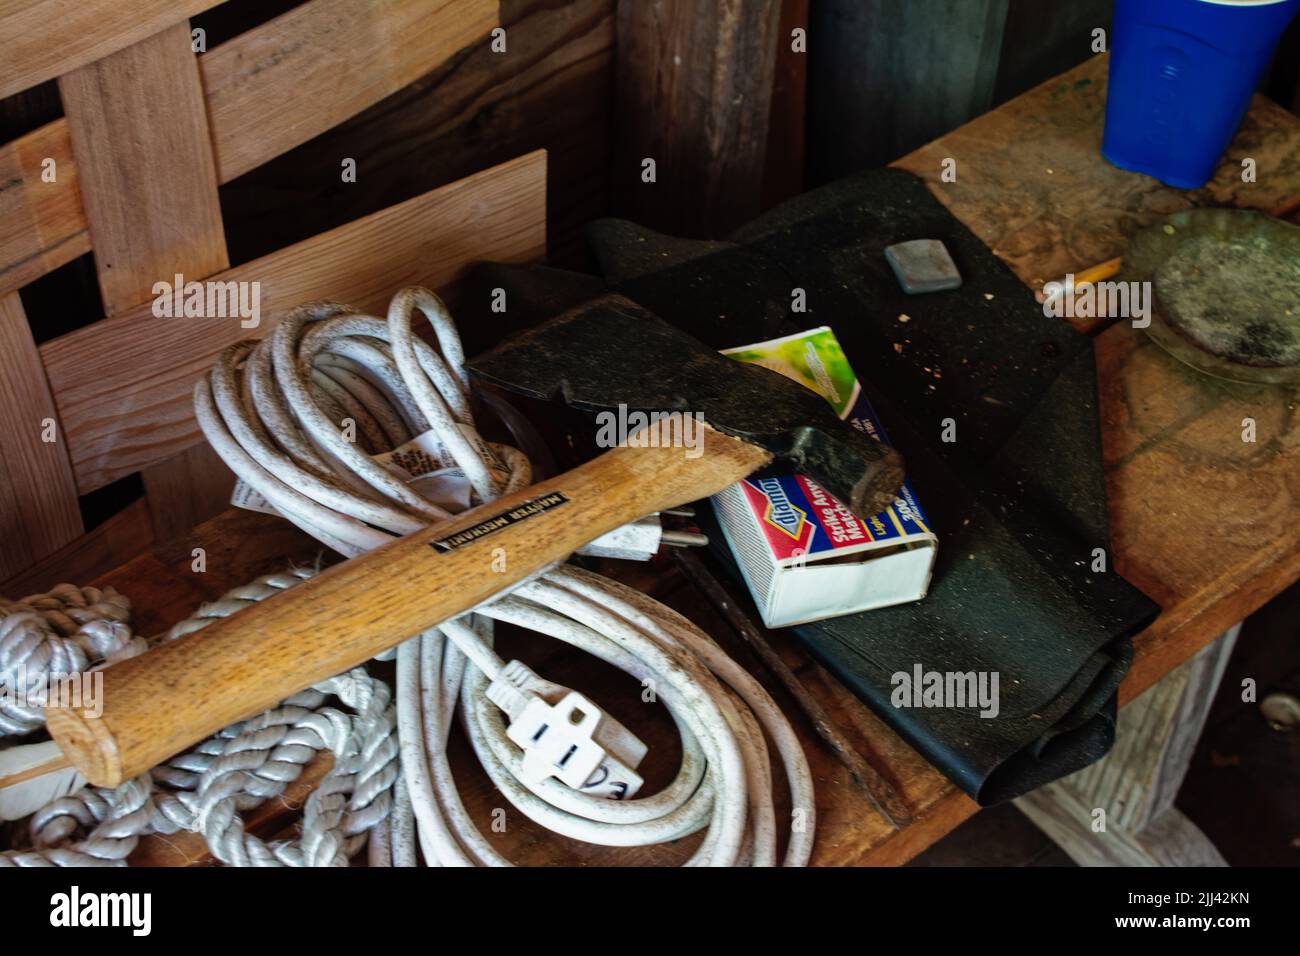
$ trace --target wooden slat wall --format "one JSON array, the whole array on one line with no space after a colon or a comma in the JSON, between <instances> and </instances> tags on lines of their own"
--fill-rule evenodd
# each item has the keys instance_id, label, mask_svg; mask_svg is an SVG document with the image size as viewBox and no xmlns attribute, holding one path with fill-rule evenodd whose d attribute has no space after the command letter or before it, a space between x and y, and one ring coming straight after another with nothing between
<instances>
[{"instance_id":1,"label":"wooden slat wall","mask_svg":"<svg viewBox=\"0 0 1300 956\"><path fill-rule=\"evenodd\" d=\"M739 226L760 212L781 2L777 0L737 0L722 11L708 0L619 0L617 16L617 111L619 122L615 161L616 212L653 228L678 235L715 237ZM656 181L644 183L641 164L649 157L656 162Z\"/></svg>"},{"instance_id":2,"label":"wooden slat wall","mask_svg":"<svg viewBox=\"0 0 1300 956\"><path fill-rule=\"evenodd\" d=\"M143 0L127 7L118 0L0 0L0 97L57 76L66 115L0 148L0 343L25 361L0 382L9 397L5 454L20 463L0 473L0 494L9 524L0 580L18 586L54 557L98 565L130 556L118 550L182 533L226 503L230 476L199 439L190 419L189 385L222 346L251 334L232 318L218 334L165 335L179 372L163 352L153 351L144 398L113 405L120 429L134 436L120 455L92 444L80 451L62 425L57 444L29 450L32 429L69 400L51 392L87 373L76 367L50 385L15 291L92 249L106 315L128 321L86 328L94 373L134 382L141 327L153 330L153 286L180 273L189 281L221 276L230 267L216 188L373 104L436 68L496 26L497 0L393 0L384 4L313 0L245 32L198 59L192 51L189 16L216 5L212 0ZM506 190L522 186L522 211L497 191L498 205L481 198L503 182L492 175L463 191L417 199L275 255L222 278L269 283L285 297L269 292L261 302L268 326L272 309L330 293L356 302L407 279L440 285L459 272L467 253L502 258L539 256L544 248L544 156L503 172ZM77 496L141 468L153 516L143 522L138 509L83 539ZM482 209L516 218L509 226L490 228L465 245L429 249L439 226L460 226ZM353 241L374 253L355 268L341 266ZM46 159L55 162L54 182L41 179ZM278 284L276 268L293 273L293 280ZM71 466L74 457L84 462L80 480ZM102 424L102 414L72 405Z\"/></svg>"},{"instance_id":3,"label":"wooden slat wall","mask_svg":"<svg viewBox=\"0 0 1300 956\"><path fill-rule=\"evenodd\" d=\"M314 0L218 47L200 59L221 179L226 182L345 120L424 75L491 30L497 19L497 0L392 0L379 8L353 0Z\"/></svg>"},{"instance_id":4,"label":"wooden slat wall","mask_svg":"<svg viewBox=\"0 0 1300 956\"><path fill-rule=\"evenodd\" d=\"M44 420L58 417L18 294L0 294L0 405L0 581L13 575L45 555L75 539L83 529L68 453L68 442L60 427L55 430L56 442L43 441Z\"/></svg>"},{"instance_id":5,"label":"wooden slat wall","mask_svg":"<svg viewBox=\"0 0 1300 956\"><path fill-rule=\"evenodd\" d=\"M222 0L0 0L0 97L5 97L110 55L158 33L202 11L217 5Z\"/></svg>"},{"instance_id":6,"label":"wooden slat wall","mask_svg":"<svg viewBox=\"0 0 1300 956\"><path fill-rule=\"evenodd\" d=\"M589 221L609 213L611 131L615 122L612 81L614 53L614 0L502 0L501 25L508 35L508 53L494 53L488 36L426 76L353 118L227 185L222 192L229 242L236 261L256 258L377 209L381 209L540 148L548 150L548 257L553 265L589 269L583 230ZM358 157L358 179L343 188L321 186L338 180L341 156Z\"/></svg>"},{"instance_id":7,"label":"wooden slat wall","mask_svg":"<svg viewBox=\"0 0 1300 956\"><path fill-rule=\"evenodd\" d=\"M385 14L355 3L344 5L354 13L335 23L341 14L338 0L313 1L235 38L198 58L218 164L218 181L224 183L302 143L434 69L495 25L496 0L456 0L425 12L419 0L403 0L398 6L408 30L396 37L373 26ZM22 241L9 240L9 228L0 216L0 291L22 285L90 248L83 209L64 200L51 202L37 177L23 166L23 175L0 179L0 214L13 210L24 224ZM41 156L72 157L67 119L60 119L39 131L41 138L18 151L16 143L0 149L0 172L17 161L17 156L35 158L37 174ZM304 43L288 31L289 24L310 30L323 47ZM59 165L61 180L66 166L74 190L76 172L70 161ZM304 75L294 74L309 62L315 67ZM457 37L453 44L439 38Z\"/></svg>"},{"instance_id":8,"label":"wooden slat wall","mask_svg":"<svg viewBox=\"0 0 1300 956\"><path fill-rule=\"evenodd\" d=\"M190 388L222 349L238 341L265 333L275 312L315 299L332 299L383 312L388 296L401 286L415 283L437 288L453 283L471 262L482 259L525 261L540 258L545 251L545 154L539 151L212 277L214 281L260 281L262 326L246 330L237 322L219 318L155 318L150 302L42 345L40 350L69 440L78 487L84 493L185 450L200 438L190 410Z\"/></svg>"},{"instance_id":9,"label":"wooden slat wall","mask_svg":"<svg viewBox=\"0 0 1300 956\"><path fill-rule=\"evenodd\" d=\"M187 23L180 23L143 41L61 77L59 85L82 178L82 189L104 309L111 316L152 298L154 284L181 275L187 281L205 279L229 266L202 86ZM219 513L227 505L234 478L209 448L197 446L177 458L157 463L142 474L155 533L164 539L184 533L201 520ZM122 351L118 360L129 361L130 352Z\"/></svg>"},{"instance_id":10,"label":"wooden slat wall","mask_svg":"<svg viewBox=\"0 0 1300 956\"><path fill-rule=\"evenodd\" d=\"M189 279L202 279L229 267L203 96L187 23L181 23L60 78L60 91L65 106L105 311L111 316L153 298L153 284L180 273Z\"/></svg>"},{"instance_id":11,"label":"wooden slat wall","mask_svg":"<svg viewBox=\"0 0 1300 956\"><path fill-rule=\"evenodd\" d=\"M0 148L0 294L13 291L89 251L90 245L81 198L78 172L74 162L66 121L61 119L36 130ZM42 175L46 158L53 160L54 182L44 182Z\"/></svg>"}]
</instances>

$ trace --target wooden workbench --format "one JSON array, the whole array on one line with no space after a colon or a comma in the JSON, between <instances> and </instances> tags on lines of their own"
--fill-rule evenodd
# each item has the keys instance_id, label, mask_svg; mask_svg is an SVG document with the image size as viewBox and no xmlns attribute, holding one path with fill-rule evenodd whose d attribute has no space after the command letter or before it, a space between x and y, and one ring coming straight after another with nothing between
<instances>
[{"instance_id":1,"label":"wooden workbench","mask_svg":"<svg viewBox=\"0 0 1300 956\"><path fill-rule=\"evenodd\" d=\"M1165 608L1157 623L1135 639L1135 661L1121 691L1128 702L1300 576L1300 437L1295 393L1233 386L1192 374L1124 323L1095 329L1114 552L1118 570ZM1165 214L1191 206L1226 204L1267 210L1300 189L1300 120L1268 101L1256 101L1214 182L1199 192L1181 192L1107 165L1099 154L1105 96L1105 62L1098 57L898 161L897 165L924 178L938 197L1032 287L1122 253L1128 236ZM797 713L794 720L812 764L817 791L816 864L902 864L975 812L976 806L825 673L792 641L783 641L780 651L873 765L901 790L915 820L901 830L890 826ZM199 527L190 539L163 545L103 578L133 599L138 631L156 633L225 589L293 560L311 560L320 548L283 522L233 510ZM651 789L676 769L675 732L662 712L639 706L630 680L554 645L516 641L513 649L548 676L594 695L652 746L646 770ZM674 863L687 856L695 841L645 850L609 850L555 839L512 812L506 834L488 834L508 856L521 863ZM705 604L673 573L653 578L654 594L690 614L771 688L769 677ZM490 810L503 802L461 747L453 756L471 814L488 830ZM1257 182L1241 182L1241 158L1257 160ZM207 572L190 572L193 547L206 548ZM957 160L957 181L941 182L941 160ZM1242 419L1258 423L1255 444L1241 442ZM155 862L169 858L154 845L142 857ZM795 713L784 693L772 690L779 702Z\"/></svg>"},{"instance_id":2,"label":"wooden workbench","mask_svg":"<svg viewBox=\"0 0 1300 956\"><path fill-rule=\"evenodd\" d=\"M1126 322L1078 320L1077 327L1095 336L1104 459L1116 569L1163 606L1160 618L1134 640L1135 660L1119 694L1125 705L1296 580L1300 573L1300 428L1296 420L1297 392L1240 386L1208 378L1181 365ZM1106 57L1097 57L910 154L895 164L922 177L941 200L1032 288L1122 254L1130 236L1172 212L1205 205L1271 210L1300 191L1300 120L1268 99L1257 97L1212 181L1199 191L1181 191L1111 166L1099 156L1106 92ZM937 798L927 830L935 832L963 800L947 795ZM941 161L949 156L957 160L957 182L940 181ZM1245 418L1257 422L1256 442L1242 442ZM1243 159L1255 160L1255 182L1242 182Z\"/></svg>"},{"instance_id":3,"label":"wooden workbench","mask_svg":"<svg viewBox=\"0 0 1300 956\"><path fill-rule=\"evenodd\" d=\"M1266 602L1300 574L1300 440L1295 391L1232 385L1193 372L1170 358L1138 331L1123 322L1085 328L1095 336L1112 537L1119 571L1163 606L1161 618L1135 642L1137 654L1121 696L1125 701L1142 692L1176 664ZM1106 83L1105 57L1097 57L896 162L925 180L938 197L1031 287L1122 254L1129 236L1172 212L1205 205L1269 210L1300 191L1300 119L1263 97L1257 98L1212 182L1193 193L1165 187L1148 177L1117 170L1100 157ZM957 183L939 182L942 158L958 159ZM1257 182L1242 182L1242 159L1256 160ZM1257 442L1242 442L1243 418L1257 422Z\"/></svg>"}]
</instances>

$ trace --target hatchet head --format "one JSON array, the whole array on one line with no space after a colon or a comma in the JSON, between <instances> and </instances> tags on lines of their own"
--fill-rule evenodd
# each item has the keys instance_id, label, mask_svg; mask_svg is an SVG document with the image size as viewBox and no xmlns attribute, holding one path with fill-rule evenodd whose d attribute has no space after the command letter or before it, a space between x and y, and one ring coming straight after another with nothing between
<instances>
[{"instance_id":1,"label":"hatchet head","mask_svg":"<svg viewBox=\"0 0 1300 956\"><path fill-rule=\"evenodd\" d=\"M727 358L622 296L609 295L597 298L508 341L467 364L474 378L539 399L561 398L572 407L595 412L623 408L627 411L698 414L715 430L760 447L820 483L859 516L867 519L885 508L904 480L901 455L837 417L823 397L774 371Z\"/></svg>"}]
</instances>

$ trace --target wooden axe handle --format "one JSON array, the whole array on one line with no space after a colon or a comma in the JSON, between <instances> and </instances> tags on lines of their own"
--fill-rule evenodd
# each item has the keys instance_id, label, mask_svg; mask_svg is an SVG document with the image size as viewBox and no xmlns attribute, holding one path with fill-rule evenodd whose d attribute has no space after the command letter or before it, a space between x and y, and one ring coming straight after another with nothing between
<instances>
[{"instance_id":1,"label":"wooden axe handle","mask_svg":"<svg viewBox=\"0 0 1300 956\"><path fill-rule=\"evenodd\" d=\"M93 784L113 788L237 721L264 710L308 686L353 667L429 627L467 611L605 533L644 515L712 495L771 461L771 453L706 427L698 450L678 447L618 447L567 473L502 498L335 567L285 592L198 631L106 669L98 715L84 707L48 708L47 727L73 765Z\"/></svg>"}]
</instances>

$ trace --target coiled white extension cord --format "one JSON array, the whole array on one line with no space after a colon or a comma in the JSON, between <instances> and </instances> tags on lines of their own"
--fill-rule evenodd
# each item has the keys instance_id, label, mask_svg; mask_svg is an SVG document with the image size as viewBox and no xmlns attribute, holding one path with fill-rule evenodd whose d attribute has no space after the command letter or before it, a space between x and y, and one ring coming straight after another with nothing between
<instances>
[{"instance_id":1,"label":"coiled white extension cord","mask_svg":"<svg viewBox=\"0 0 1300 956\"><path fill-rule=\"evenodd\" d=\"M784 865L805 865L811 853L814 828L812 778L791 725L761 686L690 621L634 590L580 569L562 565L521 585L488 606L410 639L397 650L397 701L403 772L387 837L396 865L414 865L416 836L427 863L446 865L509 865L480 832L461 801L445 752L456 705L473 748L495 785L521 813L561 835L605 846L636 846L678 839L707 826L709 830L687 865L776 865L778 836L765 731L784 767L793 806ZM407 288L391 301L387 322L335 303L304 306L285 317L267 340L231 347L195 389L197 419L208 441L234 472L294 524L348 557L448 517L448 512L371 458L431 431L441 465L463 473L480 502L531 484L530 462L514 447L484 443L475 431L461 342L442 300L424 288ZM524 771L521 750L508 738L505 716L486 694L490 684L518 673L493 651L492 622L500 620L570 643L626 671L661 698L681 732L683 757L677 779L656 795L623 801L606 799ZM438 349L412 335L412 316L417 310L430 320ZM342 428L351 419L355 441Z\"/></svg>"}]
</instances>

